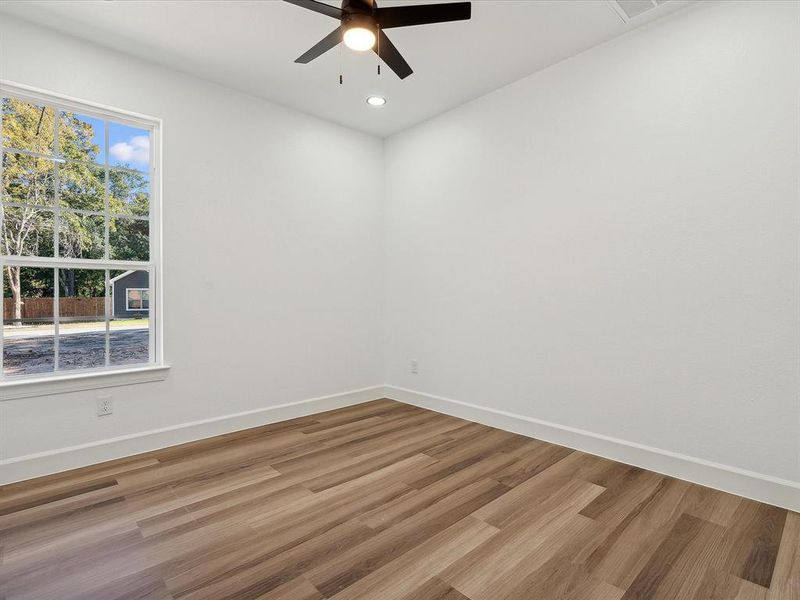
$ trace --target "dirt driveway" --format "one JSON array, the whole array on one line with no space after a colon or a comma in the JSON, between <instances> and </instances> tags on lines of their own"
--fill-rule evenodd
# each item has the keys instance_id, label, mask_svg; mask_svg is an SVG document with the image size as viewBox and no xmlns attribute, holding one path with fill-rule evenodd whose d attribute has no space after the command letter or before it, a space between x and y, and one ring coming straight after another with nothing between
<instances>
[{"instance_id":1,"label":"dirt driveway","mask_svg":"<svg viewBox=\"0 0 800 600\"><path fill-rule=\"evenodd\" d=\"M7 337L3 343L3 367L6 376L52 372L54 363L54 335L38 335L34 337ZM101 367L105 365L105 332L88 332L86 333L70 333L59 338L59 370ZM141 328L115 331L110 331L110 365L122 365L148 362L148 329Z\"/></svg>"}]
</instances>

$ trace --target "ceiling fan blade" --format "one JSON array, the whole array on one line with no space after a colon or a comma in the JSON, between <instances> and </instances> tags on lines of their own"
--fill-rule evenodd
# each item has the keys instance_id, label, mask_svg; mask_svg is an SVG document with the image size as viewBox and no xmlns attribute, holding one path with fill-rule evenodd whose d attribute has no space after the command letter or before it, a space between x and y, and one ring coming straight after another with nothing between
<instances>
[{"instance_id":1,"label":"ceiling fan blade","mask_svg":"<svg viewBox=\"0 0 800 600\"><path fill-rule=\"evenodd\" d=\"M306 52L295 60L295 63L299 63L306 64L338 45L342 40L342 29L340 26Z\"/></svg>"},{"instance_id":2,"label":"ceiling fan blade","mask_svg":"<svg viewBox=\"0 0 800 600\"><path fill-rule=\"evenodd\" d=\"M333 6L314 0L283 0L289 3L335 18L340 19L344 16L344 12L340 8Z\"/></svg>"},{"instance_id":3,"label":"ceiling fan blade","mask_svg":"<svg viewBox=\"0 0 800 600\"><path fill-rule=\"evenodd\" d=\"M379 41L373 49L380 57L397 75L400 79L404 79L414 72L397 49L381 29L379 32Z\"/></svg>"},{"instance_id":4,"label":"ceiling fan blade","mask_svg":"<svg viewBox=\"0 0 800 600\"><path fill-rule=\"evenodd\" d=\"M429 24L471 19L471 2L457 2L455 3L406 6L397 6L375 9L374 14L377 21L382 29Z\"/></svg>"}]
</instances>

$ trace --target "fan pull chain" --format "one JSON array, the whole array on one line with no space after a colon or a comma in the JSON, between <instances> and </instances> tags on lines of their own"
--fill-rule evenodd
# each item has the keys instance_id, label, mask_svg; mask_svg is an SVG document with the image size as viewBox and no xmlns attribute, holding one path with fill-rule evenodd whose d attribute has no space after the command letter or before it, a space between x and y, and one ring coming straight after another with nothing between
<instances>
[{"instance_id":1,"label":"fan pull chain","mask_svg":"<svg viewBox=\"0 0 800 600\"><path fill-rule=\"evenodd\" d=\"M380 52L380 37L381 39L380 32L380 26L378 25L377 29L378 33L377 48L378 49L377 54L379 58L377 66L377 73L379 77L381 75Z\"/></svg>"}]
</instances>

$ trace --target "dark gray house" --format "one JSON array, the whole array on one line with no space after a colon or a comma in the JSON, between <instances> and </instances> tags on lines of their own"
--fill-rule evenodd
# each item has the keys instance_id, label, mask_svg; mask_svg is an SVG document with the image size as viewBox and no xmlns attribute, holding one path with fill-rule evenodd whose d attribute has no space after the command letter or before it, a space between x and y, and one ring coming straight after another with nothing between
<instances>
[{"instance_id":1,"label":"dark gray house","mask_svg":"<svg viewBox=\"0 0 800 600\"><path fill-rule=\"evenodd\" d=\"M110 279L112 306L112 317L119 318L147 318L149 311L149 275L147 271L137 270L130 270Z\"/></svg>"}]
</instances>

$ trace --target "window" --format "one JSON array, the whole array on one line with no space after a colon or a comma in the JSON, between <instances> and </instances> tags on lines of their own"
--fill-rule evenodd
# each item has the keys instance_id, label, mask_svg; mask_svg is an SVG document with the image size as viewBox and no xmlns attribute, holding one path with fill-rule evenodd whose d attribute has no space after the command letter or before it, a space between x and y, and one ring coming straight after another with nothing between
<instances>
[{"instance_id":1,"label":"window","mask_svg":"<svg viewBox=\"0 0 800 600\"><path fill-rule=\"evenodd\" d=\"M0 339L0 383L59 374L104 371L161 364L161 352L156 325L160 308L152 291L158 288L160 263L158 176L154 154L158 150L159 120L87 104L8 84L0 84L0 132L0 174L3 182L0 199L0 269L2 273L3 324ZM117 300L115 286L122 293Z\"/></svg>"},{"instance_id":2,"label":"window","mask_svg":"<svg viewBox=\"0 0 800 600\"><path fill-rule=\"evenodd\" d=\"M140 311L149 309L149 290L144 288L127 288L126 292L127 300L127 310L132 311Z\"/></svg>"}]
</instances>

